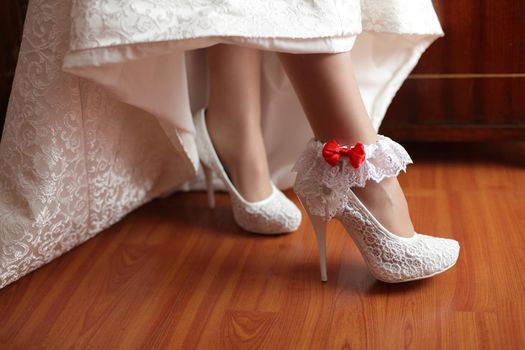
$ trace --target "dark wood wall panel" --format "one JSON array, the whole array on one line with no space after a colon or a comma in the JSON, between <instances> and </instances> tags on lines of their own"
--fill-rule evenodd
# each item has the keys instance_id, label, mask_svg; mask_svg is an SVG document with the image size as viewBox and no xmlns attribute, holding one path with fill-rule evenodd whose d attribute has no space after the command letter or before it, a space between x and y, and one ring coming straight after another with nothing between
<instances>
[{"instance_id":1,"label":"dark wood wall panel","mask_svg":"<svg viewBox=\"0 0 525 350\"><path fill-rule=\"evenodd\" d=\"M445 33L445 37L437 40L425 54L413 73L525 73L525 2L521 0L471 0L465 1L433 0L434 5Z\"/></svg>"},{"instance_id":2,"label":"dark wood wall panel","mask_svg":"<svg viewBox=\"0 0 525 350\"><path fill-rule=\"evenodd\" d=\"M525 114L525 79L519 78L505 78L473 79L466 78L462 79L408 79L390 107L389 116L398 120L397 125L401 120L403 123L432 125L446 122L450 124L478 124L482 125L499 124L511 124L518 125L523 123ZM388 120L384 120L388 125L393 124Z\"/></svg>"},{"instance_id":3,"label":"dark wood wall panel","mask_svg":"<svg viewBox=\"0 0 525 350\"><path fill-rule=\"evenodd\" d=\"M423 56L410 78L405 82L390 107L382 127L381 132L400 139L413 140L467 140L508 139L525 140L525 4L522 0L482 1L461 1L435 0L434 4L445 32L445 37L437 40Z\"/></svg>"},{"instance_id":4,"label":"dark wood wall panel","mask_svg":"<svg viewBox=\"0 0 525 350\"><path fill-rule=\"evenodd\" d=\"M23 29L23 25L27 6L27 0L0 0L0 131L3 130L3 125L13 78L17 62L19 47Z\"/></svg>"}]
</instances>

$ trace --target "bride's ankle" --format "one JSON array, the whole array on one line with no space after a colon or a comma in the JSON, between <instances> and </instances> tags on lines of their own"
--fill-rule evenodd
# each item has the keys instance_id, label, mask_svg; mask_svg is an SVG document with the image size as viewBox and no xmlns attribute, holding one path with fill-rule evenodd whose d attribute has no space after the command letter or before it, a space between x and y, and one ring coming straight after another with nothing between
<instances>
[{"instance_id":1,"label":"bride's ankle","mask_svg":"<svg viewBox=\"0 0 525 350\"><path fill-rule=\"evenodd\" d=\"M262 136L257 135L257 131L238 130L232 131L236 128L225 127L221 126L215 127L211 125L208 130L212 143L223 164L229 168L243 164L250 167L253 159L262 163L266 156Z\"/></svg>"},{"instance_id":2,"label":"bride's ankle","mask_svg":"<svg viewBox=\"0 0 525 350\"><path fill-rule=\"evenodd\" d=\"M252 145L262 142L260 123L253 121L254 116L246 115L243 118L239 116L234 116L214 110L208 110L206 113L206 120L208 131L214 145L225 153L233 155L237 154Z\"/></svg>"},{"instance_id":3,"label":"bride's ankle","mask_svg":"<svg viewBox=\"0 0 525 350\"><path fill-rule=\"evenodd\" d=\"M387 178L378 183L374 181L368 181L365 187L361 188L353 188L354 192L360 200L369 210L383 226L396 235L406 237L411 237L414 233L414 228L410 216L406 200L402 190L396 178Z\"/></svg>"},{"instance_id":4,"label":"bride's ankle","mask_svg":"<svg viewBox=\"0 0 525 350\"><path fill-rule=\"evenodd\" d=\"M238 125L229 125L233 121L229 118L222 118L218 115L214 115L209 112L207 114L207 123L208 131L213 145L218 156L230 179L241 195L248 201L257 201L266 198L272 191L268 166L260 125L256 125L252 122L243 122ZM251 116L246 116L248 120Z\"/></svg>"}]
</instances>

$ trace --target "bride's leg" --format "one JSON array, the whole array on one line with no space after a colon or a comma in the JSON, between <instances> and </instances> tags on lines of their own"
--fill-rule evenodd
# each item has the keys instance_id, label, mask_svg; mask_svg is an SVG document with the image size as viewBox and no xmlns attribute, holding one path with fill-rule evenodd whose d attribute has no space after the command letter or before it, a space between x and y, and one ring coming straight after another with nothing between
<instances>
[{"instance_id":1,"label":"bride's leg","mask_svg":"<svg viewBox=\"0 0 525 350\"><path fill-rule=\"evenodd\" d=\"M351 145L359 141L367 144L376 141L377 136L363 103L353 71L351 52L334 54L292 54L278 53L279 57L294 88L300 100L310 124L317 139L324 141L334 138L340 143ZM356 188L354 191L376 218L390 231L401 236L411 236L414 232L405 197L396 178L388 178L379 183L370 180L364 188Z\"/></svg>"},{"instance_id":2,"label":"bride's leg","mask_svg":"<svg viewBox=\"0 0 525 350\"><path fill-rule=\"evenodd\" d=\"M208 54L210 91L208 108L206 117L209 133L215 148L234 185L243 197L249 201L257 201L267 197L272 193L268 165L260 125L261 112L260 99L260 52L255 49L231 45L221 44L208 48Z\"/></svg>"}]
</instances>

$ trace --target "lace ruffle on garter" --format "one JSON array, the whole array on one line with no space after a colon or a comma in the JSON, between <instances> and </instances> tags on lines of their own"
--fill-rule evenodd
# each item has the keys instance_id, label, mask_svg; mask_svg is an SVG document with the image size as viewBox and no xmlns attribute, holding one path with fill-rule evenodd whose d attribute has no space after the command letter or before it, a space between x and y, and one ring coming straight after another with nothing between
<instances>
[{"instance_id":1,"label":"lace ruffle on garter","mask_svg":"<svg viewBox=\"0 0 525 350\"><path fill-rule=\"evenodd\" d=\"M332 166L323 158L322 151L325 144L312 138L309 142L292 169L297 175L294 187L296 193L311 214L324 217L328 220L336 215L338 211L343 209L350 199L350 192L352 187L364 187L367 180L381 181L387 177L395 177L402 171L406 171L407 165L413 163L410 157L402 146L386 136L380 135L378 141L373 144L365 145L366 160L356 169L352 166L346 157L341 158L336 166Z\"/></svg>"}]
</instances>

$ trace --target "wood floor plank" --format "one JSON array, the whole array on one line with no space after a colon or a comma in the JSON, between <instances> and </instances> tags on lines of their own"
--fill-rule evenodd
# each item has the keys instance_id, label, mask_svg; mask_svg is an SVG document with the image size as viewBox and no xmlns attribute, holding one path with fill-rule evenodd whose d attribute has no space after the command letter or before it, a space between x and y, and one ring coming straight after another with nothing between
<instances>
[{"instance_id":1,"label":"wood floor plank","mask_svg":"<svg viewBox=\"0 0 525 350\"><path fill-rule=\"evenodd\" d=\"M405 191L415 226L419 232L457 239L462 246L459 261L453 269L431 279L391 285L377 281L370 275L358 250L340 223L334 221L329 224L327 238L328 282L320 283L318 252L311 224L305 215L298 232L268 238L246 233L235 225L227 194L218 194L216 210L207 209L205 193L178 193L152 202L129 214L122 221L54 261L0 291L0 349L67 348L133 349L341 349L525 349L525 189L525 143L475 144L452 144L407 144L415 162L399 179ZM286 193L298 203L292 191Z\"/></svg>"}]
</instances>

